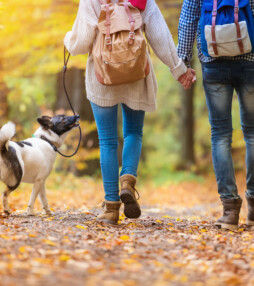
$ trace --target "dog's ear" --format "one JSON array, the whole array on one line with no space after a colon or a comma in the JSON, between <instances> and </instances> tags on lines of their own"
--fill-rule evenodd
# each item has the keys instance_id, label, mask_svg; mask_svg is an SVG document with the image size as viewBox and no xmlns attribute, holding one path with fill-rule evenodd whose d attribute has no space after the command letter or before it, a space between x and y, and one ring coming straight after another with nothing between
<instances>
[{"instance_id":1,"label":"dog's ear","mask_svg":"<svg viewBox=\"0 0 254 286\"><path fill-rule=\"evenodd\" d=\"M51 117L47 116L42 116L41 118L37 118L37 122L44 128L47 129L51 129L49 128L53 127L53 123L51 121Z\"/></svg>"}]
</instances>

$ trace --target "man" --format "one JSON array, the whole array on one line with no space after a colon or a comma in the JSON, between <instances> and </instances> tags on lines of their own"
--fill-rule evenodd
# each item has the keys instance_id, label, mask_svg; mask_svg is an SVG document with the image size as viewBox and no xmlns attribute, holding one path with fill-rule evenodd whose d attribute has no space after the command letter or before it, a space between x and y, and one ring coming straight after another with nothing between
<instances>
[{"instance_id":1,"label":"man","mask_svg":"<svg viewBox=\"0 0 254 286\"><path fill-rule=\"evenodd\" d=\"M254 53L243 54L233 57L217 57L205 56L202 51L201 40L201 16L202 0L184 0L179 23L178 39L179 43L178 48L178 54L189 67L192 57L192 48L197 34L197 40L198 56L202 64L203 82L211 127L212 154L213 164L217 182L218 190L223 206L223 215L215 224L220 227L233 230L238 228L239 215L242 203L242 200L238 194L235 178L231 151L232 133L232 125L231 110L232 100L234 89L237 92L240 106L241 124L246 144L246 163L247 173L246 180L247 184L246 197L248 204L248 211L247 225L254 225ZM252 12L252 17L254 14L254 0L250 0L250 5ZM211 8L211 14L215 12ZM211 5L213 5L213 0L211 0Z\"/></svg>"}]
</instances>

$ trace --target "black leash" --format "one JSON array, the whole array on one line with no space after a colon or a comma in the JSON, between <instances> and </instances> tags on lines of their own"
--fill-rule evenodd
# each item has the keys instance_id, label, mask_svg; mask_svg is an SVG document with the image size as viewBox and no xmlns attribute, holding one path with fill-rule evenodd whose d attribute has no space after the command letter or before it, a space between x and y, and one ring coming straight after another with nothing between
<instances>
[{"instance_id":1,"label":"black leash","mask_svg":"<svg viewBox=\"0 0 254 286\"><path fill-rule=\"evenodd\" d=\"M65 83L65 75L67 70L67 66L70 56L70 52L66 58L66 49L64 46L64 58L63 75L63 85L66 96L70 106L75 117L76 114L72 105L69 97L68 94ZM80 146L80 145L82 138L82 134L80 124L79 126L79 142L77 147L75 151L72 155L65 155L60 152L57 148L55 149L54 150L62 156L68 158L72 157L73 156L77 153Z\"/></svg>"}]
</instances>

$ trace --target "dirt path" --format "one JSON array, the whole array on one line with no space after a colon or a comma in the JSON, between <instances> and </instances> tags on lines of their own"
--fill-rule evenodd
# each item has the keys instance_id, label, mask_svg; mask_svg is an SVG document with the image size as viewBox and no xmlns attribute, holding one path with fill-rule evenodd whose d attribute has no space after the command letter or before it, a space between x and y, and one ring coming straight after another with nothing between
<instances>
[{"instance_id":1,"label":"dirt path","mask_svg":"<svg viewBox=\"0 0 254 286\"><path fill-rule=\"evenodd\" d=\"M101 209L83 205L83 196L87 196L87 190L83 193L84 184L88 184L91 194L90 202L94 202L94 193L99 186L90 182L83 181L83 187L72 196L73 190L49 192L49 201L54 202L54 214L51 218L39 214L34 217L28 217L23 209L25 205L21 201L28 202L29 191L23 190L15 195L10 200L13 205L22 209L14 211L10 217L0 219L0 272L1 280L0 285L89 285L121 286L146 285L191 285L195 286L208 285L254 285L254 245L253 230L242 224L237 232L233 232L218 230L214 227L212 222L220 215L221 209L216 192L209 198L211 184L186 183L172 186L165 197L175 190L179 190L178 200L174 197L158 205L156 199L151 197L148 187L141 190L144 204L142 217L137 220L130 220L121 216L118 226L108 226L97 223L94 218ZM189 188L195 188L197 194L201 199L190 201L189 195ZM170 189L166 186L157 190L163 197L165 191ZM241 223L243 223L246 211L246 205L242 215ZM202 200L202 195L206 196L207 202ZM186 194L185 199L180 195Z\"/></svg>"}]
</instances>

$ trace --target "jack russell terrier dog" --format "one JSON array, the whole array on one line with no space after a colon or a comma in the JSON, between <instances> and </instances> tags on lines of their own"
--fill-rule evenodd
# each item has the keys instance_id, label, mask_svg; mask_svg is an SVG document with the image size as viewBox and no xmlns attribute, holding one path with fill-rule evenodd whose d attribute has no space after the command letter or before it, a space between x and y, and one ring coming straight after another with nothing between
<instances>
[{"instance_id":1,"label":"jack russell terrier dog","mask_svg":"<svg viewBox=\"0 0 254 286\"><path fill-rule=\"evenodd\" d=\"M53 117L43 116L37 120L41 126L37 129L32 138L19 142L10 141L15 134L15 126L11 121L3 126L0 131L0 179L5 183L6 187L5 191L3 193L3 210L8 215L10 214L8 202L8 195L17 188L21 182L33 184L33 189L28 207L28 215L34 215L34 204L38 195L45 213L47 216L51 214L46 195L45 182L51 171L57 155L56 149L62 145L68 133L74 128L79 127L79 115L72 116L58 115Z\"/></svg>"}]
</instances>

